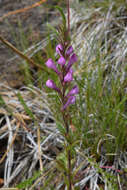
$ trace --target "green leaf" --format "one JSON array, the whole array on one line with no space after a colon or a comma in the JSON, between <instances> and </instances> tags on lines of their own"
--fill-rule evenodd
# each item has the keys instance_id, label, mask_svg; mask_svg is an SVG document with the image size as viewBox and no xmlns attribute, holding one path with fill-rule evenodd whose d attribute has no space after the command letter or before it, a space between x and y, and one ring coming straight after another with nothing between
<instances>
[{"instance_id":1,"label":"green leaf","mask_svg":"<svg viewBox=\"0 0 127 190\"><path fill-rule=\"evenodd\" d=\"M60 13L61 14L64 26L66 26L66 18L62 8L58 6L55 6L55 7Z\"/></svg>"},{"instance_id":2,"label":"green leaf","mask_svg":"<svg viewBox=\"0 0 127 190\"><path fill-rule=\"evenodd\" d=\"M30 109L29 109L24 100L20 93L17 93L17 96L19 100L23 106L26 113L34 120L35 119L34 115Z\"/></svg>"},{"instance_id":3,"label":"green leaf","mask_svg":"<svg viewBox=\"0 0 127 190\"><path fill-rule=\"evenodd\" d=\"M17 188L22 189L29 187L33 184L33 181L37 179L40 175L40 171L38 172L36 172L33 177L26 180L17 185Z\"/></svg>"},{"instance_id":4,"label":"green leaf","mask_svg":"<svg viewBox=\"0 0 127 190\"><path fill-rule=\"evenodd\" d=\"M6 104L4 100L0 94L0 107L7 105Z\"/></svg>"},{"instance_id":5,"label":"green leaf","mask_svg":"<svg viewBox=\"0 0 127 190\"><path fill-rule=\"evenodd\" d=\"M67 153L63 152L59 154L56 159L57 166L58 170L59 170L63 172L63 171L67 173L67 161L66 154Z\"/></svg>"},{"instance_id":6,"label":"green leaf","mask_svg":"<svg viewBox=\"0 0 127 190\"><path fill-rule=\"evenodd\" d=\"M9 106L8 108L8 106L5 102L1 95L0 96L0 107L4 107L8 112L9 113L12 115L13 115L13 112Z\"/></svg>"},{"instance_id":7,"label":"green leaf","mask_svg":"<svg viewBox=\"0 0 127 190\"><path fill-rule=\"evenodd\" d=\"M47 23L47 27L57 36L58 36L58 33L56 29L55 30L55 26L54 28L51 24Z\"/></svg>"},{"instance_id":8,"label":"green leaf","mask_svg":"<svg viewBox=\"0 0 127 190\"><path fill-rule=\"evenodd\" d=\"M65 135L66 131L66 128L65 130L64 126L57 122L56 124L58 129L62 135Z\"/></svg>"}]
</instances>

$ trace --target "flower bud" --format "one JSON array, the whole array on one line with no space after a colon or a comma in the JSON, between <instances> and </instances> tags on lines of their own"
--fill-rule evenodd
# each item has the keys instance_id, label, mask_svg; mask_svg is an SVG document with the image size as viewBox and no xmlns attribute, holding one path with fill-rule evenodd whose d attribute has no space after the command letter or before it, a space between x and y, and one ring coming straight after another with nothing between
<instances>
[{"instance_id":1,"label":"flower bud","mask_svg":"<svg viewBox=\"0 0 127 190\"><path fill-rule=\"evenodd\" d=\"M76 61L77 63L77 56L74 52L74 55L73 53L69 60L67 67L67 72Z\"/></svg>"},{"instance_id":2,"label":"flower bud","mask_svg":"<svg viewBox=\"0 0 127 190\"><path fill-rule=\"evenodd\" d=\"M58 64L62 65L62 66L66 64L66 60L65 59L62 55L58 60Z\"/></svg>"},{"instance_id":3,"label":"flower bud","mask_svg":"<svg viewBox=\"0 0 127 190\"><path fill-rule=\"evenodd\" d=\"M66 97L68 97L79 93L79 90L77 85L75 85L70 91L67 95Z\"/></svg>"},{"instance_id":4,"label":"flower bud","mask_svg":"<svg viewBox=\"0 0 127 190\"><path fill-rule=\"evenodd\" d=\"M61 56L62 55L63 47L61 44L58 44L56 47L56 52Z\"/></svg>"},{"instance_id":5,"label":"flower bud","mask_svg":"<svg viewBox=\"0 0 127 190\"><path fill-rule=\"evenodd\" d=\"M60 73L57 68L55 64L51 58L50 57L46 63L46 66L49 68L53 69L57 74L61 74Z\"/></svg>"},{"instance_id":6,"label":"flower bud","mask_svg":"<svg viewBox=\"0 0 127 190\"><path fill-rule=\"evenodd\" d=\"M70 69L67 74L66 74L64 78L64 82L71 82L73 79L73 71L74 70Z\"/></svg>"},{"instance_id":7,"label":"flower bud","mask_svg":"<svg viewBox=\"0 0 127 190\"><path fill-rule=\"evenodd\" d=\"M69 56L73 53L73 47L71 46L70 45L66 52L66 55Z\"/></svg>"},{"instance_id":8,"label":"flower bud","mask_svg":"<svg viewBox=\"0 0 127 190\"><path fill-rule=\"evenodd\" d=\"M46 81L46 86L49 88L53 89L58 92L60 92L60 90L55 84L53 80L49 79Z\"/></svg>"},{"instance_id":9,"label":"flower bud","mask_svg":"<svg viewBox=\"0 0 127 190\"><path fill-rule=\"evenodd\" d=\"M67 101L65 105L62 107L62 111L66 109L70 104L74 104L76 100L76 97L74 96L70 96Z\"/></svg>"}]
</instances>

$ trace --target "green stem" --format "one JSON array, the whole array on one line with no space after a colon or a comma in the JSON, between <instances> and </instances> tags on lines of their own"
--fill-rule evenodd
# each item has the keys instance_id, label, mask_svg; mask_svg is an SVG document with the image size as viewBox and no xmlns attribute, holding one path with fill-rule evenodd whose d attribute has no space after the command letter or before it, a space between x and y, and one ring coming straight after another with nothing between
<instances>
[{"instance_id":1,"label":"green stem","mask_svg":"<svg viewBox=\"0 0 127 190\"><path fill-rule=\"evenodd\" d=\"M72 168L71 163L71 152L72 151L68 150L68 176L69 186L68 190L71 190L72 188L72 176L71 172Z\"/></svg>"},{"instance_id":2,"label":"green stem","mask_svg":"<svg viewBox=\"0 0 127 190\"><path fill-rule=\"evenodd\" d=\"M67 146L70 146L69 147L69 150L68 147L67 148L66 151L67 149L67 153L68 167L68 179L69 185L68 190L72 190L72 171L71 156L70 143L68 142L69 130L69 125L67 121L69 119L65 116L67 115L63 112L63 118L66 129L67 142Z\"/></svg>"},{"instance_id":3,"label":"green stem","mask_svg":"<svg viewBox=\"0 0 127 190\"><path fill-rule=\"evenodd\" d=\"M67 0L67 14L68 20L67 18L68 22L68 36L70 32L70 4L69 0Z\"/></svg>"}]
</instances>

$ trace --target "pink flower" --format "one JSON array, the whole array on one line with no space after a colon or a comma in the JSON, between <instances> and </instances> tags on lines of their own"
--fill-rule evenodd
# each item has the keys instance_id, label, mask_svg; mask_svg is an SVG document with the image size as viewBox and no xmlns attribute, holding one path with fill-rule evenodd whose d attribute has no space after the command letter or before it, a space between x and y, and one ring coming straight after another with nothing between
<instances>
[{"instance_id":1,"label":"pink flower","mask_svg":"<svg viewBox=\"0 0 127 190\"><path fill-rule=\"evenodd\" d=\"M73 47L71 46L70 45L66 52L66 55L69 56L73 53Z\"/></svg>"},{"instance_id":2,"label":"pink flower","mask_svg":"<svg viewBox=\"0 0 127 190\"><path fill-rule=\"evenodd\" d=\"M74 104L76 100L76 97L74 96L70 96L67 101L65 105L62 107L62 111L66 109L70 104Z\"/></svg>"},{"instance_id":3,"label":"pink flower","mask_svg":"<svg viewBox=\"0 0 127 190\"><path fill-rule=\"evenodd\" d=\"M73 71L70 67L70 69L67 74L66 74L64 78L64 82L71 82L73 79Z\"/></svg>"},{"instance_id":4,"label":"pink flower","mask_svg":"<svg viewBox=\"0 0 127 190\"><path fill-rule=\"evenodd\" d=\"M70 91L67 95L67 97L74 95L79 93L79 90L77 85L75 85Z\"/></svg>"},{"instance_id":5,"label":"pink flower","mask_svg":"<svg viewBox=\"0 0 127 190\"><path fill-rule=\"evenodd\" d=\"M48 79L46 82L46 86L49 88L53 89L58 92L60 93L60 89L57 87L53 81L54 80Z\"/></svg>"},{"instance_id":6,"label":"pink flower","mask_svg":"<svg viewBox=\"0 0 127 190\"><path fill-rule=\"evenodd\" d=\"M62 55L63 47L61 44L58 44L56 47L56 52L61 56Z\"/></svg>"},{"instance_id":7,"label":"pink flower","mask_svg":"<svg viewBox=\"0 0 127 190\"><path fill-rule=\"evenodd\" d=\"M62 55L58 60L58 64L62 65L62 66L66 64L66 60L65 59Z\"/></svg>"},{"instance_id":8,"label":"pink flower","mask_svg":"<svg viewBox=\"0 0 127 190\"><path fill-rule=\"evenodd\" d=\"M73 53L70 59L71 62L77 62L77 56L74 52L74 55Z\"/></svg>"},{"instance_id":9,"label":"pink flower","mask_svg":"<svg viewBox=\"0 0 127 190\"><path fill-rule=\"evenodd\" d=\"M60 73L57 68L55 64L51 58L50 57L46 63L46 66L49 68L53 69L57 74L61 74Z\"/></svg>"},{"instance_id":10,"label":"pink flower","mask_svg":"<svg viewBox=\"0 0 127 190\"><path fill-rule=\"evenodd\" d=\"M77 56L74 52L74 55L73 53L69 60L67 67L67 72L76 61L77 63Z\"/></svg>"}]
</instances>

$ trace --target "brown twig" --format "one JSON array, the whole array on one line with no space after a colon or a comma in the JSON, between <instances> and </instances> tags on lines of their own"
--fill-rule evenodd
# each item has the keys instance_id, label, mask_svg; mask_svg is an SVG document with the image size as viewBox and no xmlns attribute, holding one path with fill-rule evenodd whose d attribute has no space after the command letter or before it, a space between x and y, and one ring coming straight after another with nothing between
<instances>
[{"instance_id":1,"label":"brown twig","mask_svg":"<svg viewBox=\"0 0 127 190\"><path fill-rule=\"evenodd\" d=\"M40 170L42 173L43 169L43 165L41 157L42 153L41 148L41 144L40 133L40 129L38 125L37 130L37 134L38 148L38 154L40 165Z\"/></svg>"},{"instance_id":2,"label":"brown twig","mask_svg":"<svg viewBox=\"0 0 127 190\"><path fill-rule=\"evenodd\" d=\"M40 65L34 62L32 59L25 55L19 50L15 47L9 42L1 36L0 37L0 41L2 41L6 46L10 48L18 55L29 63L35 66L40 69L45 70L43 71L48 72L47 70L42 67L42 65Z\"/></svg>"},{"instance_id":3,"label":"brown twig","mask_svg":"<svg viewBox=\"0 0 127 190\"><path fill-rule=\"evenodd\" d=\"M40 0L40 1L35 3L30 6L20 9L13 11L9 12L6 14L4 14L1 18L0 16L0 21L1 21L5 18L9 16L21 13L25 12L31 9L39 6L43 3L47 1L45 0Z\"/></svg>"}]
</instances>

